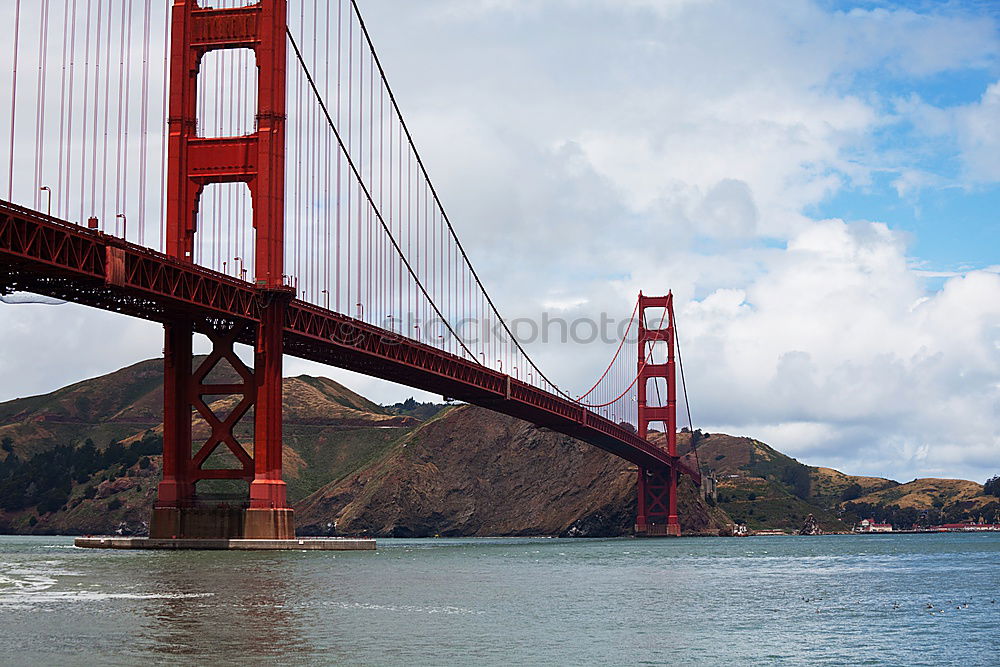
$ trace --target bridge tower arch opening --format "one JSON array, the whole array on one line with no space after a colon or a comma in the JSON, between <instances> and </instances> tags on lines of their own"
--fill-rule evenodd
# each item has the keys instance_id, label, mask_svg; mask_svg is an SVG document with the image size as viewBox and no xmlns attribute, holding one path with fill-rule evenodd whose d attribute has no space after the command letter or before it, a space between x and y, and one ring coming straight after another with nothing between
<instances>
[{"instance_id":1,"label":"bridge tower arch opening","mask_svg":"<svg viewBox=\"0 0 1000 667\"><path fill-rule=\"evenodd\" d=\"M676 374L673 300L672 293L659 297L645 296L640 292L638 305L637 414L637 436L647 440L651 425L659 423L664 428L666 452L676 461L677 453L676 410ZM656 536L680 536L677 501L678 467L674 466L659 468L639 468L637 482L637 513L635 531L637 535ZM659 383L665 385L663 393L658 392ZM652 313L647 319L647 309Z\"/></svg>"},{"instance_id":2,"label":"bridge tower arch opening","mask_svg":"<svg viewBox=\"0 0 1000 667\"><path fill-rule=\"evenodd\" d=\"M286 539L294 537L293 515L287 501L281 463L283 329L287 306L295 293L284 273L284 209L287 0L266 0L224 9L205 8L195 0L173 0L171 23L166 226L166 254L183 263L195 262L200 202L207 186L244 183L249 190L252 209L252 257L234 261L233 272L249 266L250 274L235 276L254 282L259 320L256 332L241 332L235 323L178 314L165 326L164 431L164 470L150 526L151 538L241 538ZM208 55L221 50L239 53L250 50L256 60L256 105L253 126L221 123L220 130L205 132L199 120L199 77ZM250 494L245 503L221 506L198 498L195 486L200 480L230 479L248 482ZM237 408L222 419L207 408L206 397L221 393L241 396ZM235 438L234 425L252 407L254 424L252 454ZM226 360L241 376L238 383L217 386L207 378L219 360ZM207 335L213 346L211 356L195 369L192 365L192 333ZM254 341L254 366L251 371L233 352L233 343L242 336ZM222 446L237 458L239 465L217 470L203 465ZM210 436L202 443L192 443L191 419L197 413L209 423ZM223 103L224 89L206 102Z\"/></svg>"}]
</instances>

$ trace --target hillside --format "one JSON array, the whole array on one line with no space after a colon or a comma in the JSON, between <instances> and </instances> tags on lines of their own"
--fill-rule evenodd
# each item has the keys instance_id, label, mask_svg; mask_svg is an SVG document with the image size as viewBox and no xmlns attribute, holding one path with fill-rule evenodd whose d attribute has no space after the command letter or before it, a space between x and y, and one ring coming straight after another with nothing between
<instances>
[{"instance_id":1,"label":"hillside","mask_svg":"<svg viewBox=\"0 0 1000 667\"><path fill-rule=\"evenodd\" d=\"M985 493L983 485L968 480L923 478L890 488L870 493L842 503L843 510L857 516L873 518L879 521L907 527L914 524L931 525L982 519L988 522L1000 522L1000 498Z\"/></svg>"},{"instance_id":2,"label":"hillside","mask_svg":"<svg viewBox=\"0 0 1000 667\"><path fill-rule=\"evenodd\" d=\"M298 505L297 522L303 532L322 533L335 521L338 530L350 534L373 534L405 537L443 535L630 535L635 517L635 468L626 462L589 445L515 419L472 406L450 407L400 440L376 464L321 489ZM686 533L703 532L715 533L727 523L725 515L704 505L693 486L688 483L682 494L681 526Z\"/></svg>"},{"instance_id":3,"label":"hillside","mask_svg":"<svg viewBox=\"0 0 1000 667\"><path fill-rule=\"evenodd\" d=\"M923 479L904 484L885 478L849 475L831 468L807 466L752 438L702 433L697 439L698 454L703 470L712 471L718 478L718 503L733 519L753 529L798 530L808 514L813 514L823 531L847 531L862 518L871 518L896 525L897 529L979 519L994 520L1000 510L999 499L985 494L982 485L966 480ZM679 446L682 453L690 447L691 434L680 433Z\"/></svg>"},{"instance_id":4,"label":"hillside","mask_svg":"<svg viewBox=\"0 0 1000 667\"><path fill-rule=\"evenodd\" d=\"M101 377L85 380L47 394L0 403L0 438L11 438L18 456L24 457L69 442L82 442L89 438L102 447L112 440L120 440L156 427L162 422L162 359L141 362Z\"/></svg>"},{"instance_id":5,"label":"hillside","mask_svg":"<svg viewBox=\"0 0 1000 667\"><path fill-rule=\"evenodd\" d=\"M631 533L635 506L634 467L591 446L476 407L408 402L382 407L329 379L305 376L284 379L284 474L302 532L328 533L335 522L338 532L378 535L487 535L508 534L623 535ZM122 524L141 532L153 502L161 464L161 360L151 360L44 395L0 403L0 531L48 533L111 532ZM885 478L852 476L829 468L807 466L753 438L696 432L678 434L680 453L688 453L694 437L701 468L718 479L718 501L703 502L688 482L682 490L682 521L686 532L715 532L734 521L759 529L799 530L811 513L825 532L847 531L862 517L904 526L997 518L1000 504L978 484L962 480L917 480L903 485ZM220 481L200 484L201 493L226 495L239 490L239 483ZM252 451L252 410L235 429L239 440ZM239 397L221 395L209 406L222 415L235 407ZM196 438L207 438L209 428L199 417L192 427ZM233 379L234 370L214 369L214 381ZM228 452L215 459L225 465Z\"/></svg>"},{"instance_id":6,"label":"hillside","mask_svg":"<svg viewBox=\"0 0 1000 667\"><path fill-rule=\"evenodd\" d=\"M812 514L824 532L841 532L850 530L851 526L839 517L834 507L813 493L814 469L804 465L761 442L747 437L738 437L721 434L696 434L698 456L703 470L709 471L718 478L718 505L737 522L747 525L751 530L772 529L796 531L802 527L807 517ZM679 451L685 452L690 448L691 433L680 433L678 440ZM816 484L817 490L826 488L821 484Z\"/></svg>"},{"instance_id":7,"label":"hillside","mask_svg":"<svg viewBox=\"0 0 1000 667\"><path fill-rule=\"evenodd\" d=\"M378 535L423 535L550 534L613 535L630 534L634 517L634 467L593 447L472 406L402 405L386 410L329 379L301 376L284 380L284 468L289 497L298 513L297 523L304 532L323 532L335 519L340 530ZM155 495L161 467L161 360L151 360L41 396L0 404L0 434L9 439L0 454L0 499L9 503L0 515L0 529L12 532L57 533L108 533L122 526L141 533ZM692 487L685 489L683 514L686 530L716 532L729 521L721 511L708 509ZM236 427L237 437L252 451L252 411ZM218 415L228 414L239 398L227 395L208 404ZM233 492L238 482L203 483L209 493ZM208 426L200 418L192 425L195 437L207 438ZM211 380L225 383L235 372L217 368ZM426 422L402 412L432 415Z\"/></svg>"}]
</instances>

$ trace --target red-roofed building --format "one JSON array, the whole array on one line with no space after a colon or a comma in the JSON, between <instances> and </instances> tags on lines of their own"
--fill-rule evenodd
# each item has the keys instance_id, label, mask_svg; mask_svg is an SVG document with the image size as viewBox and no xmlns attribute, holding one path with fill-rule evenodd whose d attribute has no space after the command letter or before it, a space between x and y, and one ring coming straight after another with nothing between
<instances>
[{"instance_id":1,"label":"red-roofed building","mask_svg":"<svg viewBox=\"0 0 1000 667\"><path fill-rule=\"evenodd\" d=\"M855 526L855 532L862 533L883 533L892 532L893 528L891 524L885 524L877 523L872 519L863 519L860 523Z\"/></svg>"}]
</instances>

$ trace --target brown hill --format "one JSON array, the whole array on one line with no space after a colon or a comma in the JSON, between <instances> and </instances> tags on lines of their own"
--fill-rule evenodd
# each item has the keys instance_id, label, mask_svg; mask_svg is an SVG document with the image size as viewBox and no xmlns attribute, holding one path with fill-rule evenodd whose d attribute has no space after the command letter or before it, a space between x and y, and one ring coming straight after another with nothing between
<instances>
[{"instance_id":1,"label":"brown hill","mask_svg":"<svg viewBox=\"0 0 1000 667\"><path fill-rule=\"evenodd\" d=\"M898 482L884 478L848 475L832 468L820 467L812 467L811 472L811 496L820 499L825 503L834 503L844 500L845 495L866 494L898 486Z\"/></svg>"},{"instance_id":2,"label":"brown hill","mask_svg":"<svg viewBox=\"0 0 1000 667\"><path fill-rule=\"evenodd\" d=\"M546 534L629 535L634 517L634 467L590 446L513 419L468 406L444 411L422 425L416 417L391 413L329 379L301 376L284 380L284 468L290 499L298 510L298 526L320 533L334 519L342 530L380 535L447 534L451 535ZM72 447L91 437L102 451L112 438L131 448L161 437L162 360L152 360L42 396L0 404L0 433L13 438L13 453L22 461L60 445ZM160 468L160 456L143 456L124 466L115 464L65 481L68 491L61 509L40 513L35 505L0 515L0 524L15 532L101 533L113 531L123 523L140 531L154 499ZM684 491L682 514L687 531L717 531L727 520L723 512L707 508L691 487ZM238 424L237 435L252 450L252 411ZM228 414L239 398L223 395L209 405L218 414ZM232 491L233 482L205 483L205 492ZM221 368L212 372L212 381L226 382L235 372ZM208 426L199 419L193 425L195 437L208 436ZM31 491L44 498L46 488Z\"/></svg>"},{"instance_id":3,"label":"brown hill","mask_svg":"<svg viewBox=\"0 0 1000 667\"><path fill-rule=\"evenodd\" d=\"M399 440L382 459L342 480L333 482L302 501L297 508L297 523L304 532L321 533L334 521L338 530L345 533L399 536L578 535L626 535L632 532L635 513L635 468L626 462L589 445L509 417L471 406L462 406L445 411ZM681 516L683 531L717 533L728 521L724 514L705 505L689 483L684 491Z\"/></svg>"},{"instance_id":4,"label":"brown hill","mask_svg":"<svg viewBox=\"0 0 1000 667\"><path fill-rule=\"evenodd\" d=\"M141 362L103 376L82 381L47 394L0 403L0 438L8 437L14 442L14 451L23 458L58 445L92 439L100 448L113 440L120 440L156 427L162 422L162 360L153 359Z\"/></svg>"},{"instance_id":5,"label":"brown hill","mask_svg":"<svg viewBox=\"0 0 1000 667\"><path fill-rule=\"evenodd\" d=\"M753 529L778 529L797 531L811 513L825 532L840 532L850 530L854 517L844 517L839 505L845 492L857 485L858 492L896 486L896 482L887 479L851 476L832 469L807 466L754 438L705 433L679 433L678 444L681 452L687 452L694 437L701 466L718 478L718 504L735 520Z\"/></svg>"},{"instance_id":6,"label":"brown hill","mask_svg":"<svg viewBox=\"0 0 1000 667\"><path fill-rule=\"evenodd\" d=\"M902 508L911 508L919 510L928 510L957 503L966 503L971 510L996 502L996 498L984 494L983 485L968 480L950 479L922 478L887 489L864 495L853 501L857 503L865 503L879 505L896 505Z\"/></svg>"}]
</instances>

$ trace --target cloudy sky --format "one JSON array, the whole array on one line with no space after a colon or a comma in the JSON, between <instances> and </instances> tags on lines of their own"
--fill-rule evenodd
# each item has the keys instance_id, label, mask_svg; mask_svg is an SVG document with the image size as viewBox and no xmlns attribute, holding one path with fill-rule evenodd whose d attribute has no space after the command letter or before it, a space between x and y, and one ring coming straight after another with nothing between
<instances>
[{"instance_id":1,"label":"cloudy sky","mask_svg":"<svg viewBox=\"0 0 1000 667\"><path fill-rule=\"evenodd\" d=\"M694 423L702 429L754 436L807 463L902 480L930 476L984 479L1000 471L1000 5L989 0L960 2L839 2L825 0L366 0L360 3L390 79L450 216L502 312L510 316L627 317L636 293L675 291ZM37 393L161 354L162 335L155 326L82 307L0 306L0 400ZM568 386L586 387L613 350L605 347L533 343L531 351L545 370ZM383 403L421 393L288 358L286 374L322 372Z\"/></svg>"}]
</instances>

